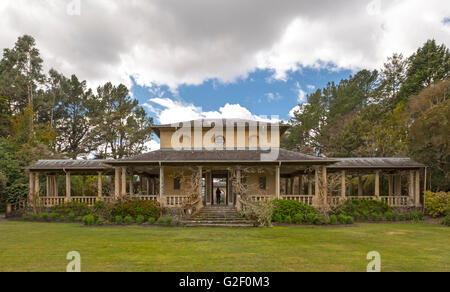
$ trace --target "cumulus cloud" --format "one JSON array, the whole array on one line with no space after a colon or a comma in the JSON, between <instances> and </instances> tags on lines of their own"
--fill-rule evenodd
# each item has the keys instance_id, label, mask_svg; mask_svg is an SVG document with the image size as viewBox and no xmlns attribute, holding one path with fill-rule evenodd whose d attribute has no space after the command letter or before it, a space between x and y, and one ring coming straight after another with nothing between
<instances>
[{"instance_id":1,"label":"cumulus cloud","mask_svg":"<svg viewBox=\"0 0 450 292\"><path fill-rule=\"evenodd\" d=\"M160 124L168 124L192 120L203 119L220 119L224 118L231 119L243 119L259 121L279 121L278 117L272 117L260 116L253 114L246 108L238 104L226 104L218 109L217 111L203 111L202 108L193 104L168 98L153 98L148 101L150 102L143 105L155 115Z\"/></svg>"},{"instance_id":2,"label":"cumulus cloud","mask_svg":"<svg viewBox=\"0 0 450 292\"><path fill-rule=\"evenodd\" d=\"M174 91L179 84L200 84L207 79L216 79L222 82L231 82L258 68L275 70L274 78L283 79L290 70L296 70L301 66L351 68L374 68L380 66L387 57L395 52L408 55L429 38L435 38L438 42L449 43L449 27L444 20L450 15L450 8L445 0L377 0L373 1L355 0L341 1L287 0L275 2L270 0L192 0L188 1L170 0L62 0L58 1L2 0L0 6L0 47L11 47L19 35L29 34L35 37L48 68L53 67L67 74L75 73L93 85L108 81L129 83L129 76L134 76L139 84L146 85L151 83L166 84ZM76 1L81 3L79 16L67 14L67 5Z\"/></svg>"}]
</instances>

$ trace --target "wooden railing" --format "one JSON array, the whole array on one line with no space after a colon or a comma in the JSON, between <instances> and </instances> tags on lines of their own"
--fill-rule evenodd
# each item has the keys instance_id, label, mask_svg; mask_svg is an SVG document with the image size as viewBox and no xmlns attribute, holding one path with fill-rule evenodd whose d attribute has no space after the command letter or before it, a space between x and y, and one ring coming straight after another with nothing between
<instances>
[{"instance_id":1,"label":"wooden railing","mask_svg":"<svg viewBox=\"0 0 450 292\"><path fill-rule=\"evenodd\" d=\"M159 197L155 196L141 196L137 195L139 196L135 196L131 197L134 198L138 200L149 201L157 201L157 198Z\"/></svg>"},{"instance_id":2,"label":"wooden railing","mask_svg":"<svg viewBox=\"0 0 450 292\"><path fill-rule=\"evenodd\" d=\"M183 206L184 203L189 200L189 197L187 196L165 196L164 199L165 202L167 207L179 207Z\"/></svg>"},{"instance_id":3,"label":"wooden railing","mask_svg":"<svg viewBox=\"0 0 450 292\"><path fill-rule=\"evenodd\" d=\"M413 206L413 202L411 198L407 196L383 196L385 197L380 197L380 199L388 204L389 206L394 207L404 207Z\"/></svg>"},{"instance_id":4,"label":"wooden railing","mask_svg":"<svg viewBox=\"0 0 450 292\"><path fill-rule=\"evenodd\" d=\"M26 209L28 203L27 200L21 200L21 201L13 203L7 203L6 208L6 217L13 216L21 212L21 211Z\"/></svg>"},{"instance_id":5,"label":"wooden railing","mask_svg":"<svg viewBox=\"0 0 450 292\"><path fill-rule=\"evenodd\" d=\"M45 207L51 207L64 204L64 203L69 202L73 202L84 203L88 205L88 206L92 206L98 201L110 202L114 201L114 197L88 197L84 196L86 197L71 197L67 200L66 197L41 197L39 198L40 202L40 206ZM133 198L140 200L151 201L156 201L158 197L154 196L134 196Z\"/></svg>"},{"instance_id":6,"label":"wooden railing","mask_svg":"<svg viewBox=\"0 0 450 292\"><path fill-rule=\"evenodd\" d=\"M310 205L313 205L313 200L314 196L295 195L282 195L282 199L285 200L291 200L296 201Z\"/></svg>"},{"instance_id":7,"label":"wooden railing","mask_svg":"<svg viewBox=\"0 0 450 292\"><path fill-rule=\"evenodd\" d=\"M389 206L394 207L403 207L412 206L412 202L408 196L381 196L377 198L376 196L348 196L344 197L338 196L330 196L332 197L328 197L328 204L331 206L336 206L343 203L348 200L354 199L363 200L380 200L387 203Z\"/></svg>"},{"instance_id":8,"label":"wooden railing","mask_svg":"<svg viewBox=\"0 0 450 292\"><path fill-rule=\"evenodd\" d=\"M275 197L266 195L265 196L251 195L246 197L249 201L253 202L266 201L273 199Z\"/></svg>"}]
</instances>

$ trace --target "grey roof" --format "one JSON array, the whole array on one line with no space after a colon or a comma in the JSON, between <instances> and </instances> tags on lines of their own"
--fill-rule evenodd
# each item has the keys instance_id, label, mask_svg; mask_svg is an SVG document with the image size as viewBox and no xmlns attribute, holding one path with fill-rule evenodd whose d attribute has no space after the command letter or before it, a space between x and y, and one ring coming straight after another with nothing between
<instances>
[{"instance_id":1,"label":"grey roof","mask_svg":"<svg viewBox=\"0 0 450 292\"><path fill-rule=\"evenodd\" d=\"M168 124L159 125L155 125L151 127L159 137L160 132L159 132L161 128L178 128L190 123L191 128L197 123L202 123L203 127L214 126L214 124L221 123L224 127L227 125L233 124L233 126L242 125L247 127L251 124L256 124L256 126L260 126L261 124L266 125L278 125L280 128L280 134L282 134L292 126L279 122L280 123L272 122L266 122L250 120L242 119L200 119L198 120L194 120Z\"/></svg>"},{"instance_id":2,"label":"grey roof","mask_svg":"<svg viewBox=\"0 0 450 292\"><path fill-rule=\"evenodd\" d=\"M179 150L181 151L175 150L163 149L132 157L113 162L257 162L261 161L261 155L270 151L262 150ZM323 163L330 162L335 162L338 160L317 157L308 155L302 153L285 150L280 148L278 158L274 161L289 162L309 162L315 161Z\"/></svg>"},{"instance_id":3,"label":"grey roof","mask_svg":"<svg viewBox=\"0 0 450 292\"><path fill-rule=\"evenodd\" d=\"M32 170L94 170L111 169L112 167L106 163L112 160L41 160L26 168Z\"/></svg>"},{"instance_id":4,"label":"grey roof","mask_svg":"<svg viewBox=\"0 0 450 292\"><path fill-rule=\"evenodd\" d=\"M426 166L415 161L410 158L404 157L399 157L397 158L335 158L341 162L329 166L329 168L389 168L422 168Z\"/></svg>"}]
</instances>

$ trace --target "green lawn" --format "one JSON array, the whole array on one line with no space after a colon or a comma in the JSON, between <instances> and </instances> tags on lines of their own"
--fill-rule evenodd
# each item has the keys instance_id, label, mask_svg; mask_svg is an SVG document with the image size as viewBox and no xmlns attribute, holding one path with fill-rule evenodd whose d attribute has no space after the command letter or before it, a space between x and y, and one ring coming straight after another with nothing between
<instances>
[{"instance_id":1,"label":"green lawn","mask_svg":"<svg viewBox=\"0 0 450 292\"><path fill-rule=\"evenodd\" d=\"M365 271L368 261L365 256L371 251L378 251L381 255L382 271L450 271L450 228L442 226L423 223L385 224L359 224L353 227L281 227L260 229L256 228L166 228L133 226L129 227L103 227L89 228L81 227L77 224L54 224L2 221L0 225L0 271L64 271L67 264L66 255L69 251L79 251L82 259L82 271L285 271Z\"/></svg>"}]
</instances>

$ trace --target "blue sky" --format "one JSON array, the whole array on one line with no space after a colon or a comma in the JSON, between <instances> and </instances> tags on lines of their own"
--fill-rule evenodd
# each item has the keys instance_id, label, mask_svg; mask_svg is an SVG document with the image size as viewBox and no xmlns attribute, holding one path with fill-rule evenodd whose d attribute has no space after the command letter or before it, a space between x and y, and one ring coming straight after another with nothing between
<instances>
[{"instance_id":1,"label":"blue sky","mask_svg":"<svg viewBox=\"0 0 450 292\"><path fill-rule=\"evenodd\" d=\"M249 110L252 114L269 116L277 115L283 120L288 120L290 111L299 104L306 102L306 95L313 92L319 88L323 88L330 81L338 82L344 78L348 78L352 71L344 69L319 69L307 67L300 67L299 70L287 72L285 80L275 79L273 70L256 70L244 78L239 78L233 82L221 82L216 79L210 79L199 85L181 85L172 92L167 85L158 86L154 84L150 87L138 85L133 78L133 85L131 89L134 96L142 104L151 105L151 108L145 107L150 116L154 118L156 123L163 122L158 119L158 111L166 109L169 107L150 101L154 98L160 98L169 99L187 105L201 107L200 111L205 112L217 111L226 104L239 105Z\"/></svg>"}]
</instances>

